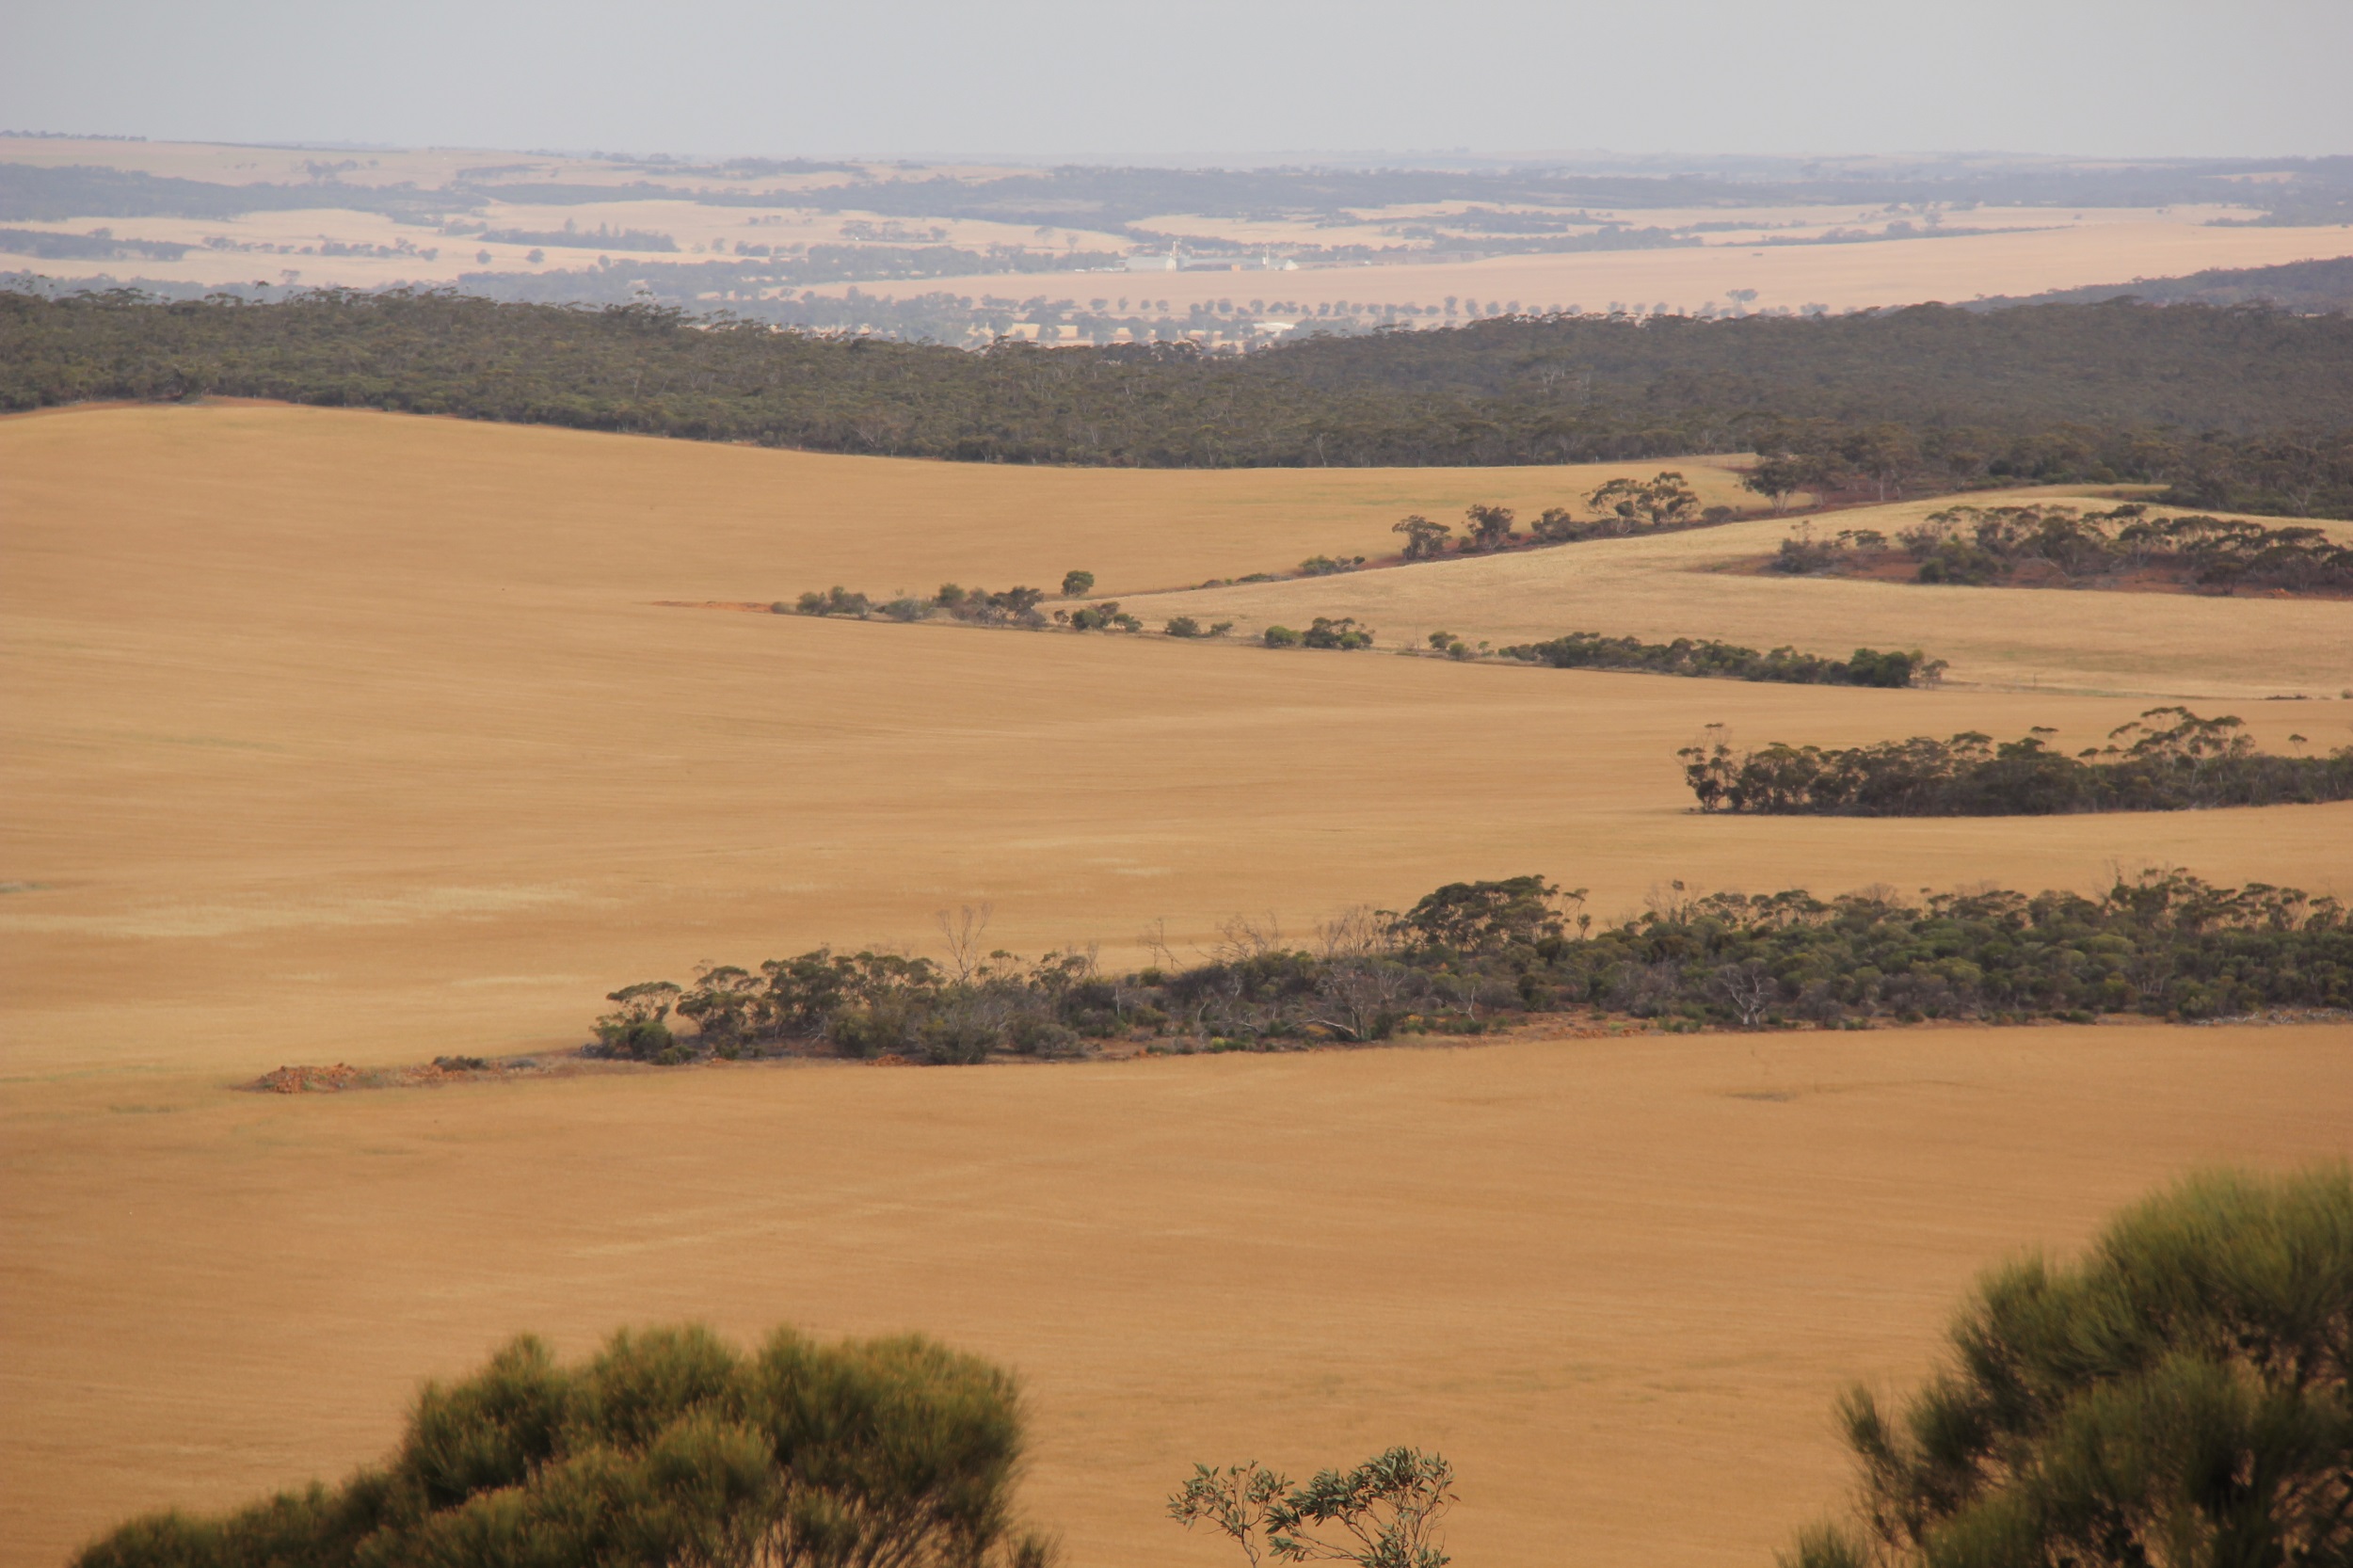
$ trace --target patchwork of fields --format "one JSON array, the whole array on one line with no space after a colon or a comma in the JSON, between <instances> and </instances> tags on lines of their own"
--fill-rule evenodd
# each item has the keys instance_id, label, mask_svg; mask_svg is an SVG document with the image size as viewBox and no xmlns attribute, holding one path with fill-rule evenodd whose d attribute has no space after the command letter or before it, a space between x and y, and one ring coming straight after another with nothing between
<instances>
[{"instance_id":1,"label":"patchwork of fields","mask_svg":"<svg viewBox=\"0 0 2353 1568\"><path fill-rule=\"evenodd\" d=\"M0 1277L0 1563L43 1563L132 1507L225 1498L356 1463L385 1443L414 1376L456 1371L525 1326L576 1348L616 1321L699 1315L739 1335L788 1319L831 1333L920 1326L1024 1368L1040 1438L1032 1503L1084 1564L1216 1559L1159 1519L1157 1501L1196 1457L1313 1465L1397 1439L1443 1446L1464 1472L1463 1561L1753 1564L1837 1487L1826 1403L1841 1379L1916 1368L1957 1289L2015 1243L2077 1241L2110 1207L2196 1160L2286 1162L2348 1149L2347 1026L1988 1030L1602 1042L973 1070L750 1068L320 1099L250 1100L221 1087L284 1062L379 1063L564 1047L621 982L834 943L925 945L934 909L989 901L992 941L1024 952L1094 940L1121 963L1155 921L1183 952L1237 912L1273 912L1291 931L1358 901L1396 907L1444 880L1542 872L1618 914L1673 878L1704 888L2098 885L2112 868L2154 861L2353 897L2353 806L2039 820L1712 819L1690 813L1673 753L1715 722L1745 740L1859 741L2048 725L2072 747L2163 700L2241 713L2267 747L2353 741L2353 604L1769 579L1742 571L1790 526L1778 520L1429 566L1180 592L1187 584L1391 549L1399 515L1568 504L1622 469L1185 472L1036 470L831 456L322 409L219 406L76 409L0 421L0 628L8 662L0 880L8 1270ZM1265 623L1351 614L1379 628L1382 648L1353 654L729 613L665 605L1055 582L1076 568L1136 613ZM1387 651L1440 628L1497 643L1577 630L1848 650L1913 645L1953 664L1943 691L1787 687L1404 660ZM1678 462L1710 502L1739 500L1730 459Z\"/></svg>"}]
</instances>

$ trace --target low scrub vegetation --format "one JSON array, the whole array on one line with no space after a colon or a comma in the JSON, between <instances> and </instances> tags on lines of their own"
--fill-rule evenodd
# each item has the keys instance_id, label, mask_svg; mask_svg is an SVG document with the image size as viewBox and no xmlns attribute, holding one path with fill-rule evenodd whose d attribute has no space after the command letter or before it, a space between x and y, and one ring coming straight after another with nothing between
<instances>
[{"instance_id":1,"label":"low scrub vegetation","mask_svg":"<svg viewBox=\"0 0 2353 1568\"><path fill-rule=\"evenodd\" d=\"M1644 913L1597 927L1582 898L1534 876L1447 885L1401 913L1361 908L1320 925L1306 944L1289 942L1273 922L1229 921L1215 947L1185 965L1151 937L1160 963L1125 974L1104 970L1092 951L1050 953L1035 962L979 950L985 912L941 919L950 960L822 949L752 968L708 968L687 984L648 981L612 993L592 1053L668 1064L785 1054L890 1057L943 1064L1087 1054L1114 1042L1161 1050L1277 1048L1426 1033L1469 1034L1550 1014L1630 1017L1666 1028L1864 1026L1874 1020L2089 1018L2108 1013L2200 1019L2281 1007L2353 1006L2353 933L2338 902L2262 884L2228 889L2170 871L2120 881L2101 897L1994 890L1934 895L1915 904L1881 889L1823 900L1798 889L1759 895L1660 893Z\"/></svg>"},{"instance_id":2,"label":"low scrub vegetation","mask_svg":"<svg viewBox=\"0 0 2353 1568\"><path fill-rule=\"evenodd\" d=\"M2183 707L2160 707L2110 732L2107 744L2071 757L2048 745L2046 729L1998 744L1983 732L1961 732L1943 742L1925 736L1850 748L1773 745L1737 753L1723 739L1682 749L1686 778L1704 811L1871 816L1983 816L2306 804L2353 799L2353 745L2314 756L2260 753L2236 716L2201 718Z\"/></svg>"},{"instance_id":3,"label":"low scrub vegetation","mask_svg":"<svg viewBox=\"0 0 2353 1568\"><path fill-rule=\"evenodd\" d=\"M1723 505L1702 509L1698 497L1679 472L1663 472L1647 481L1622 477L1606 482L1585 499L1586 518L1566 506L1549 507L1532 521L1526 535L1518 531L1516 512L1500 504L1474 504L1465 509L1460 538L1452 526L1415 513L1394 524L1391 531L1402 536L1399 558L1406 564L1599 538L1630 536L1734 520L1735 509Z\"/></svg>"},{"instance_id":4,"label":"low scrub vegetation","mask_svg":"<svg viewBox=\"0 0 2353 1568\"><path fill-rule=\"evenodd\" d=\"M1261 635L1264 646L1274 648L1290 648L1347 651L1361 650L1374 647L1375 633L1371 628L1360 626L1353 617L1331 618L1318 616L1304 632L1278 625L1270 625Z\"/></svg>"},{"instance_id":5,"label":"low scrub vegetation","mask_svg":"<svg viewBox=\"0 0 2353 1568\"><path fill-rule=\"evenodd\" d=\"M1714 640L1680 638L1666 644L1650 644L1632 638L1580 632L1539 643L1507 646L1499 650L1501 657L1560 668L1587 668L1778 682L1899 688L1936 683L1945 667L1945 661L1927 659L1922 652L1857 648L1846 661L1799 653L1785 645L1765 652ZM1462 641L1444 632L1433 634L1433 647L1455 657Z\"/></svg>"},{"instance_id":6,"label":"low scrub vegetation","mask_svg":"<svg viewBox=\"0 0 2353 1568\"><path fill-rule=\"evenodd\" d=\"M1781 1560L1785 1568L2015 1568L2025 1565L2317 1568L2353 1558L2353 1179L2343 1166L2273 1177L2220 1173L2192 1177L2120 1215L2077 1263L2031 1256L1993 1271L1974 1288L1948 1332L1946 1366L1894 1407L1858 1384L1837 1410L1858 1477L1854 1516L1808 1530Z\"/></svg>"},{"instance_id":7,"label":"low scrub vegetation","mask_svg":"<svg viewBox=\"0 0 2353 1568\"><path fill-rule=\"evenodd\" d=\"M1014 1528L1011 1507L1024 1440L1015 1381L993 1365L913 1336L823 1345L786 1329L748 1354L695 1327L618 1333L584 1364L562 1365L537 1338L519 1337L466 1381L423 1389L392 1456L331 1489L316 1483L216 1517L167 1512L130 1522L80 1553L75 1568L564 1568L591 1564L740 1568L1046 1568L1047 1546Z\"/></svg>"},{"instance_id":8,"label":"low scrub vegetation","mask_svg":"<svg viewBox=\"0 0 2353 1568\"><path fill-rule=\"evenodd\" d=\"M1253 1568L1263 1555L1278 1562L1337 1561L1367 1568L1445 1568L1450 1560L1443 1549L1437 1522L1456 1499L1453 1468L1443 1456L1400 1446L1348 1470L1323 1469L1304 1486L1256 1462L1218 1468L1196 1464L1193 1476L1169 1499L1168 1512L1185 1529L1206 1524L1236 1544Z\"/></svg>"},{"instance_id":9,"label":"low scrub vegetation","mask_svg":"<svg viewBox=\"0 0 2353 1568\"><path fill-rule=\"evenodd\" d=\"M1906 576L1918 583L1969 585L2111 587L2140 584L2172 584L2225 594L2241 587L2304 593L2353 593L2353 551L2317 527L2267 525L2207 516L2155 516L2137 504L2087 513L2067 505L1963 506L1943 510L1891 538L1879 530L1845 530L1825 540L1805 532L1784 541L1768 567L1785 573Z\"/></svg>"},{"instance_id":10,"label":"low scrub vegetation","mask_svg":"<svg viewBox=\"0 0 2353 1568\"><path fill-rule=\"evenodd\" d=\"M940 616L972 624L1038 630L1056 624L1074 630L1142 631L1142 621L1121 613L1116 601L1048 612L1041 608L1048 596L1043 590L1019 585L999 592L948 583L924 600L906 596L882 600L837 585L828 590L805 592L791 605L779 600L770 606L774 613L867 619L877 616L897 621L916 621ZM1092 587L1091 574L1073 573L1065 578L1065 592L1073 581L1083 577Z\"/></svg>"}]
</instances>

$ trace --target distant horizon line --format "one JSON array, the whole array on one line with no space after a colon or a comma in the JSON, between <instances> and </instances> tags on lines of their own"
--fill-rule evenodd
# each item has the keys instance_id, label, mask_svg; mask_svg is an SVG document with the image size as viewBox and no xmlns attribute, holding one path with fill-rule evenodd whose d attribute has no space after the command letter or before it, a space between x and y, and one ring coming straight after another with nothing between
<instances>
[{"instance_id":1,"label":"distant horizon line","mask_svg":"<svg viewBox=\"0 0 2353 1568\"><path fill-rule=\"evenodd\" d=\"M1982 149L1913 149L1872 152L1754 152L1636 151L1604 148L1481 151L1473 148L1321 148L1109 152L916 151L894 152L827 151L761 152L635 152L612 148L511 147L485 143L368 141L328 138L255 140L10 127L0 130L0 140L79 141L350 153L476 152L612 162L699 164L758 159L934 167L962 163L1044 168L1059 167L1188 168L1339 167L1560 168L1589 162L1608 166L1731 164L1753 167L1809 163L1977 162L2070 165L2089 162L2151 166L2245 162L2324 162L2353 157L2353 153L2277 152L2151 154Z\"/></svg>"}]
</instances>

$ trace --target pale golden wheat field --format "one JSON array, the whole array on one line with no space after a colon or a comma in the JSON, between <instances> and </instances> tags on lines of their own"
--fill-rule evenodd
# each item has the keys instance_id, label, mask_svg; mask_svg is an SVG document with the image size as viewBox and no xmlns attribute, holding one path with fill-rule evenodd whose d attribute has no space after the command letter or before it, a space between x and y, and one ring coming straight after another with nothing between
<instances>
[{"instance_id":1,"label":"pale golden wheat field","mask_svg":"<svg viewBox=\"0 0 2353 1568\"><path fill-rule=\"evenodd\" d=\"M346 412L233 406L79 410L0 421L0 610L5 610L5 1160L0 1193L0 1562L46 1563L131 1508L229 1499L347 1466L382 1448L415 1376L461 1371L510 1331L541 1327L573 1349L617 1322L697 1315L745 1336L783 1319L841 1333L920 1326L1021 1367L1036 1403L1035 1512L1066 1531L1074 1565L1220 1560L1157 1517L1192 1459L1259 1457L1300 1469L1401 1440L1443 1447L1465 1473L1457 1553L1465 1563L1754 1563L1838 1484L1825 1410L1841 1378L1909 1372L1973 1270L2017 1243L2078 1240L2108 1208L2188 1162L2345 1154L2353 1122L2345 1028L1929 1030L1861 1035L1576 1042L1024 1069L753 1068L280 1101L222 1088L285 1061L390 1062L569 1044L614 984L829 942L924 941L931 910L987 899L1012 949L1099 940L1115 959L1159 919L1181 952L1235 911L1274 911L1291 930L1357 900L1395 905L1447 879L1541 871L1625 911L1654 886L2095 885L2108 866L2152 861L2353 894L2353 808L2014 822L1724 821L1688 812L1672 752L1718 720L1745 737L1842 741L2046 724L2089 739L2164 695L2223 696L2268 744L2345 742L2353 701L2256 699L2353 686L2353 606L1764 581L1706 571L1715 551L1769 549L1780 524L1228 591L1234 614L1364 613L1385 631L1685 632L1844 652L1859 640L1923 644L1973 683L1936 693L1818 690L666 608L659 600L764 600L839 582L870 592L1055 580L1082 566L1116 597L1385 547L1398 514L1568 502L1612 470L1098 473L841 458ZM1714 499L1732 499L1727 471L1683 462Z\"/></svg>"}]
</instances>

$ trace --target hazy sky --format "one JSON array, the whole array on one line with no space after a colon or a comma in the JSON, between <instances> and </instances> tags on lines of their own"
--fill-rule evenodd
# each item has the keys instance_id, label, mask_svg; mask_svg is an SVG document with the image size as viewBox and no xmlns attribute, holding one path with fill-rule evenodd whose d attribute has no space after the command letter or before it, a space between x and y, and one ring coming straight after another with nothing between
<instances>
[{"instance_id":1,"label":"hazy sky","mask_svg":"<svg viewBox=\"0 0 2353 1568\"><path fill-rule=\"evenodd\" d=\"M0 0L0 127L247 141L316 141L675 152L1118 155L1320 150L1630 151L1818 152L1957 150L2157 154L2353 153L2353 0L1451 0L1445 4L1372 0Z\"/></svg>"}]
</instances>

